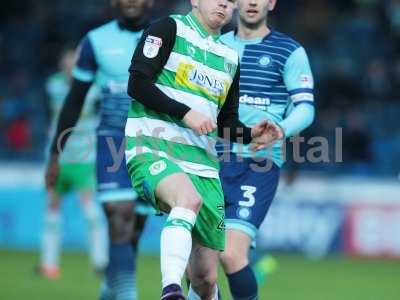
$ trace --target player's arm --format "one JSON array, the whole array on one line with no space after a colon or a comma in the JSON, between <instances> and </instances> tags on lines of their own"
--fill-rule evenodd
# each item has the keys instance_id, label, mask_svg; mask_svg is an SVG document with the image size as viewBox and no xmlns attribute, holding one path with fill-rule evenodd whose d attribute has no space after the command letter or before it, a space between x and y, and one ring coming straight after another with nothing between
<instances>
[{"instance_id":1,"label":"player's arm","mask_svg":"<svg viewBox=\"0 0 400 300\"><path fill-rule=\"evenodd\" d=\"M298 47L290 56L285 64L283 78L294 107L285 119L278 124L282 128L285 137L290 137L299 133L311 125L314 119L315 114L314 101L314 86L313 77L307 55L303 47Z\"/></svg>"},{"instance_id":2,"label":"player's arm","mask_svg":"<svg viewBox=\"0 0 400 300\"><path fill-rule=\"evenodd\" d=\"M245 126L239 119L238 111L239 105L239 86L240 72L240 68L238 65L237 70L227 96L226 100L221 109L217 119L218 131L218 136L225 139L228 139L233 142L239 142L244 144L248 144L252 141L251 128Z\"/></svg>"},{"instance_id":3,"label":"player's arm","mask_svg":"<svg viewBox=\"0 0 400 300\"><path fill-rule=\"evenodd\" d=\"M133 98L148 108L157 112L164 113L183 121L189 127L195 131L199 135L206 134L215 130L216 126L210 118L192 109L188 106L173 99L164 94L155 84L157 77L168 60L173 48L176 36L176 22L171 18L166 18L153 24L143 35L133 55L128 86L128 94Z\"/></svg>"},{"instance_id":4,"label":"player's arm","mask_svg":"<svg viewBox=\"0 0 400 300\"><path fill-rule=\"evenodd\" d=\"M157 78L168 60L174 46L176 34L176 24L174 20L168 17L152 24L143 34L135 50L129 70L130 74L128 85L128 94L146 107L157 112L164 113L181 120L190 109L187 105L178 102L164 94L155 84Z\"/></svg>"},{"instance_id":5,"label":"player's arm","mask_svg":"<svg viewBox=\"0 0 400 300\"><path fill-rule=\"evenodd\" d=\"M62 151L69 136L72 131L71 129L75 126L79 118L87 94L94 80L96 69L97 71L97 65L92 45L89 38L85 37L82 41L78 49L78 60L72 72L72 82L68 93L64 102L58 119L56 132L53 138L50 151L52 156L57 155ZM61 136L63 139L59 140Z\"/></svg>"},{"instance_id":6,"label":"player's arm","mask_svg":"<svg viewBox=\"0 0 400 300\"><path fill-rule=\"evenodd\" d=\"M62 152L68 137L72 131L67 129L72 129L78 121L86 96L94 79L97 66L92 46L88 37L85 37L81 43L79 49L79 54L77 63L73 71L73 77L70 89L66 97L57 122L57 127L55 135L53 137L50 149L50 155L45 177L46 185L48 189L53 189L55 185L58 174L58 157L60 152Z\"/></svg>"},{"instance_id":7,"label":"player's arm","mask_svg":"<svg viewBox=\"0 0 400 300\"><path fill-rule=\"evenodd\" d=\"M231 141L246 144L250 144L251 142L250 148L254 150L260 150L270 145L276 138L277 134L275 126L267 120L263 120L250 128L246 126L240 121L238 113L239 103L239 98L240 66L238 66L236 73L226 99L217 118L218 128L218 133L219 137L227 139Z\"/></svg>"}]
</instances>

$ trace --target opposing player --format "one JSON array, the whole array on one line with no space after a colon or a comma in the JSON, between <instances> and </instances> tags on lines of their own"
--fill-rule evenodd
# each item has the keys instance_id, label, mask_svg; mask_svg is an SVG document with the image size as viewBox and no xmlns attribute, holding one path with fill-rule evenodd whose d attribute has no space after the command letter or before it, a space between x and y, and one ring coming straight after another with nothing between
<instances>
[{"instance_id":1,"label":"opposing player","mask_svg":"<svg viewBox=\"0 0 400 300\"><path fill-rule=\"evenodd\" d=\"M135 262L136 250L134 245L137 239L137 233L143 224L143 218L134 214L134 201L138 196L133 190L127 173L124 154L124 131L130 100L126 92L129 75L128 69L130 62L131 56L148 22L147 14L152 5L152 1L146 0L112 0L111 4L116 13L116 19L100 27L90 31L83 39L80 45L78 60L74 69L72 85L61 113L56 133L51 150L51 159L47 168L46 181L49 188L53 190L58 173L58 164L59 150L63 149L66 138L60 140L61 134L75 125L84 102L85 95L94 81L102 88L102 99L100 107L100 122L97 132L97 158L96 162L98 199L102 202L109 225L109 263L105 273L106 277L106 287L103 291L102 299L109 297L116 300L127 299L136 299Z\"/></svg>"},{"instance_id":2,"label":"opposing player","mask_svg":"<svg viewBox=\"0 0 400 300\"><path fill-rule=\"evenodd\" d=\"M106 227L103 220L100 208L94 199L95 181L95 129L98 123L98 118L96 114L96 103L99 99L99 91L94 86L89 92L79 121L76 127L76 132L69 140L63 153L59 158L60 171L54 188L48 192L44 220L44 226L41 246L39 271L41 275L51 279L57 279L60 274L59 260L61 247L61 221L60 204L62 199L67 193L74 192L78 194L83 212L88 222L89 236L89 255L95 270L103 270L106 266L108 260ZM55 131L55 121L60 112L71 82L71 72L75 58L75 52L71 49L67 49L62 53L59 64L59 71L49 77L46 83L46 90L49 100L53 122L51 133Z\"/></svg>"},{"instance_id":3,"label":"opposing player","mask_svg":"<svg viewBox=\"0 0 400 300\"><path fill-rule=\"evenodd\" d=\"M220 175L225 197L225 208L227 232L227 246L221 257L222 264L227 275L233 299L257 299L257 286L253 271L249 266L248 251L256 236L257 230L265 217L275 194L278 183L280 168L283 164L282 145L283 140L300 132L312 123L314 116L313 78L305 50L299 43L284 34L271 29L267 25L268 12L274 10L277 0L238 0L238 29L220 37L223 42L237 50L241 58L240 97L239 113L241 121L248 126L266 118L275 124L274 144L263 151L252 152L246 147L235 144L229 159L222 162ZM293 110L285 116L293 105Z\"/></svg>"},{"instance_id":4,"label":"opposing player","mask_svg":"<svg viewBox=\"0 0 400 300\"><path fill-rule=\"evenodd\" d=\"M268 124L261 122L250 129L239 122L237 113L239 89L238 54L218 41L221 27L230 20L236 1L218 0L191 0L193 11L187 15L176 15L154 23L144 34L133 56L128 91L135 101L132 101L126 126L127 146L126 154L128 169L135 190L159 211L168 212L169 216L161 235L161 246L162 300L174 300L185 299L181 287L181 280L189 260L191 286L188 299L217 299L216 280L219 251L224 250L225 239L224 224L224 201L218 173L219 165L214 146L217 135L223 136L224 127L230 133L227 137L233 140L241 139L247 144L253 139L254 147L263 147L270 138L265 132Z\"/></svg>"}]
</instances>

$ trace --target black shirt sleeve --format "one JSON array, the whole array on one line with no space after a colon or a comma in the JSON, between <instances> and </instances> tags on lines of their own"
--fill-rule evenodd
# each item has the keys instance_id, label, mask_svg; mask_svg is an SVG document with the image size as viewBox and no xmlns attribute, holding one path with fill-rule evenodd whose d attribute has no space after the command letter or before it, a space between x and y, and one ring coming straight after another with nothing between
<instances>
[{"instance_id":1,"label":"black shirt sleeve","mask_svg":"<svg viewBox=\"0 0 400 300\"><path fill-rule=\"evenodd\" d=\"M84 102L85 98L92 83L90 82L85 82L75 79L73 79L70 89L67 95L62 108L58 119L56 132L52 140L51 149L50 148L51 154L56 154L62 151L64 147L68 137L72 131L68 129L72 129L78 121ZM67 133L64 136L63 133ZM62 139L59 141L60 137Z\"/></svg>"},{"instance_id":2,"label":"black shirt sleeve","mask_svg":"<svg viewBox=\"0 0 400 300\"><path fill-rule=\"evenodd\" d=\"M128 85L128 94L133 98L148 108L152 110L172 116L178 119L182 119L186 113L190 110L190 107L166 96L154 83L168 60L174 46L177 30L175 21L171 18L165 18L154 23L144 32L138 45L135 50L129 70L130 74Z\"/></svg>"},{"instance_id":3,"label":"black shirt sleeve","mask_svg":"<svg viewBox=\"0 0 400 300\"><path fill-rule=\"evenodd\" d=\"M233 142L237 142L245 144L249 144L252 140L251 133L251 128L245 126L239 119L238 111L239 105L239 90L240 70L240 66L238 66L236 73L224 104L222 107L217 119L218 127L218 136L225 139L228 139Z\"/></svg>"}]
</instances>

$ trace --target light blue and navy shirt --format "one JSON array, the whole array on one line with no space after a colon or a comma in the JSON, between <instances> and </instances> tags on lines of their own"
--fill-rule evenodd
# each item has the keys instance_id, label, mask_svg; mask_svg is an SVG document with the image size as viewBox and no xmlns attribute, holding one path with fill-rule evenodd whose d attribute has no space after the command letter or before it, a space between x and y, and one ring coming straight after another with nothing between
<instances>
[{"instance_id":1,"label":"light blue and navy shirt","mask_svg":"<svg viewBox=\"0 0 400 300\"><path fill-rule=\"evenodd\" d=\"M267 119L278 124L283 128L286 137L293 136L310 125L314 118L314 95L313 91L314 85L312 73L306 52L300 44L291 38L272 29L266 37L252 40L242 40L232 31L220 37L222 41L236 50L240 57L240 96L239 117L244 124L251 127L262 120ZM255 153L249 150L247 146L234 144L230 151L245 157L257 156L271 158L276 165L281 166L284 161L282 150L282 141L278 141L269 148Z\"/></svg>"},{"instance_id":2,"label":"light blue and navy shirt","mask_svg":"<svg viewBox=\"0 0 400 300\"><path fill-rule=\"evenodd\" d=\"M100 108L100 122L98 130L98 134L102 135L119 134L124 135L124 130L128 111L131 100L127 93L127 84L129 77L128 69L130 64L132 55L144 30L135 31L131 31L124 28L116 21L114 20L89 32L82 40L79 48L77 64L73 70L73 77L78 80L86 82L95 82L101 88L102 98Z\"/></svg>"}]
</instances>

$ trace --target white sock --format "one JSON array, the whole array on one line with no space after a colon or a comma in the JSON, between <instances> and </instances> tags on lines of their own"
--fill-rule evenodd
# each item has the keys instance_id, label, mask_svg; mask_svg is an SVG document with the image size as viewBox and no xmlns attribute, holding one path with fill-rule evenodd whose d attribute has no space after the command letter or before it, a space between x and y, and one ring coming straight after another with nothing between
<instances>
[{"instance_id":1,"label":"white sock","mask_svg":"<svg viewBox=\"0 0 400 300\"><path fill-rule=\"evenodd\" d=\"M166 223L161 234L161 262L162 284L163 288L171 284L176 284L181 285L181 280L183 276L191 253L192 243L191 231L195 223L196 217L196 213L188 209L180 207L174 207L171 211Z\"/></svg>"},{"instance_id":2,"label":"white sock","mask_svg":"<svg viewBox=\"0 0 400 300\"><path fill-rule=\"evenodd\" d=\"M191 284L188 292L187 299L188 300L201 300L201 297L196 293L192 287L192 286Z\"/></svg>"},{"instance_id":3,"label":"white sock","mask_svg":"<svg viewBox=\"0 0 400 300\"><path fill-rule=\"evenodd\" d=\"M91 262L96 269L101 270L106 268L108 261L108 237L106 224L101 211L100 207L93 201L85 201L83 204L83 211L86 218L88 222L89 236L89 254Z\"/></svg>"},{"instance_id":4,"label":"white sock","mask_svg":"<svg viewBox=\"0 0 400 300\"><path fill-rule=\"evenodd\" d=\"M188 293L187 300L201 300L201 297L196 293L192 287L192 285L191 284ZM215 294L213 300L219 300L218 295L218 287L216 284L215 290Z\"/></svg>"},{"instance_id":5,"label":"white sock","mask_svg":"<svg viewBox=\"0 0 400 300\"><path fill-rule=\"evenodd\" d=\"M41 248L41 253L40 262L41 266L50 267L59 267L59 262L60 250L61 246L60 243L61 235L60 231L61 229L60 213L58 209L48 209L45 213L44 222L44 226L42 235Z\"/></svg>"},{"instance_id":6,"label":"white sock","mask_svg":"<svg viewBox=\"0 0 400 300\"><path fill-rule=\"evenodd\" d=\"M215 288L215 292L214 299L212 300L219 300L218 293L218 285L216 285Z\"/></svg>"}]
</instances>

